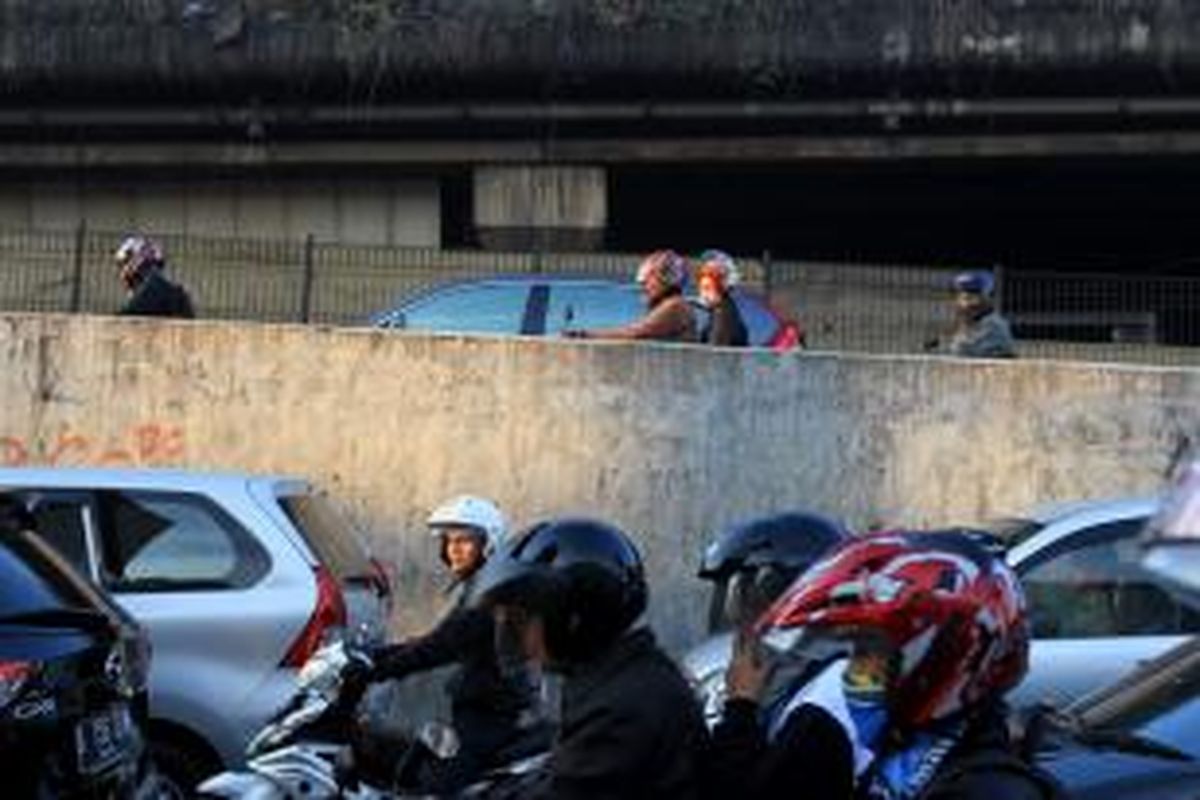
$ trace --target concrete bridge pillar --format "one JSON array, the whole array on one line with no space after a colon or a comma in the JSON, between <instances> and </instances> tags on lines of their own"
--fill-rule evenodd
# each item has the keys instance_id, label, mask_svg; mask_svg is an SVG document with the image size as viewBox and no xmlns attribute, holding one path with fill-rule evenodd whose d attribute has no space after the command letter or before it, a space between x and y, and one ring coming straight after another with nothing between
<instances>
[{"instance_id":1,"label":"concrete bridge pillar","mask_svg":"<svg viewBox=\"0 0 1200 800\"><path fill-rule=\"evenodd\" d=\"M519 165L515 166L482 166L475 168L473 176L473 217L480 244L487 250L587 251L603 247L608 215L606 172L603 167Z\"/></svg>"}]
</instances>

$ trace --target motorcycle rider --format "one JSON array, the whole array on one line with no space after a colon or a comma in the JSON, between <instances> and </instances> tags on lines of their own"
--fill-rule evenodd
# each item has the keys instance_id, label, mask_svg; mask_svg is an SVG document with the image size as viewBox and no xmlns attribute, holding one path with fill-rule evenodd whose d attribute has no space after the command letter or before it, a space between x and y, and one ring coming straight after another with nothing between
<instances>
[{"instance_id":1,"label":"motorcycle rider","mask_svg":"<svg viewBox=\"0 0 1200 800\"><path fill-rule=\"evenodd\" d=\"M1016 576L1004 562L968 537L952 533L876 533L848 540L799 578L757 623L761 639L742 637L729 672L726 712L716 729L706 782L715 797L779 798L802 790L806 798L866 800L1035 800L1057 796L1057 785L1020 759L1008 739L1002 695L1020 681L1027 668L1029 634L1025 602ZM796 680L813 660L835 657L815 678Z\"/></svg>"},{"instance_id":2,"label":"motorcycle rider","mask_svg":"<svg viewBox=\"0 0 1200 800\"><path fill-rule=\"evenodd\" d=\"M118 268L118 275L129 296L119 313L121 315L194 318L195 314L190 296L182 286L168 279L164 274L166 263L164 252L160 246L149 238L139 235L125 237L113 255Z\"/></svg>"},{"instance_id":3,"label":"motorcycle rider","mask_svg":"<svg viewBox=\"0 0 1200 800\"><path fill-rule=\"evenodd\" d=\"M696 772L707 735L696 698L675 664L658 648L652 631L637 623L646 606L648 592L639 552L624 533L609 524L591 519L558 518L536 524L491 559L476 586L480 605L492 609L499 628L506 629L533 663L563 676L560 727L547 770L534 785L522 786L510 796L562 800L643 798L691 800L699 791Z\"/></svg>"},{"instance_id":4,"label":"motorcycle rider","mask_svg":"<svg viewBox=\"0 0 1200 800\"><path fill-rule=\"evenodd\" d=\"M650 340L692 342L697 341L697 328L694 314L683 293L688 273L688 265L684 258L671 250L660 250L650 255L640 263L635 279L642 288L647 303L647 313L642 319L624 326L600 329L581 329L564 331L564 335L575 338L631 340Z\"/></svg>"},{"instance_id":5,"label":"motorcycle rider","mask_svg":"<svg viewBox=\"0 0 1200 800\"><path fill-rule=\"evenodd\" d=\"M697 271L697 285L700 301L708 310L708 320L700 335L700 341L716 346L746 347L749 342L748 332L731 290L739 282L740 276L735 262L731 256L721 250L708 250L701 254Z\"/></svg>"},{"instance_id":6,"label":"motorcycle rider","mask_svg":"<svg viewBox=\"0 0 1200 800\"><path fill-rule=\"evenodd\" d=\"M451 702L452 723L460 743L456 757L436 764L436 774L424 776L423 788L435 792L447 792L466 785L491 764L490 758L500 749L529 733L526 723L535 693L521 664L502 662L496 651L493 619L487 612L471 607L467 602L480 570L506 536L506 520L497 506L486 498L464 495L447 500L429 515L427 522L431 535L440 541L440 559L451 575L450 591L455 595L452 607L432 631L414 639L376 649L369 656L373 665L366 674L350 676L349 681L360 684L400 678L452 664L460 665L445 687Z\"/></svg>"},{"instance_id":7,"label":"motorcycle rider","mask_svg":"<svg viewBox=\"0 0 1200 800\"><path fill-rule=\"evenodd\" d=\"M953 280L955 311L955 324L946 347L950 353L957 356L987 358L1014 358L1018 355L1009 322L996 310L994 303L995 279L990 271L965 271L956 275ZM941 342L935 338L926 343L926 349L933 350L941 346Z\"/></svg>"},{"instance_id":8,"label":"motorcycle rider","mask_svg":"<svg viewBox=\"0 0 1200 800\"><path fill-rule=\"evenodd\" d=\"M736 523L726 528L706 550L697 576L714 584L709 620L710 634L730 628L740 628L753 624L772 602L806 569L831 547L849 537L850 531L840 522L815 512L800 510L767 515Z\"/></svg>"}]
</instances>

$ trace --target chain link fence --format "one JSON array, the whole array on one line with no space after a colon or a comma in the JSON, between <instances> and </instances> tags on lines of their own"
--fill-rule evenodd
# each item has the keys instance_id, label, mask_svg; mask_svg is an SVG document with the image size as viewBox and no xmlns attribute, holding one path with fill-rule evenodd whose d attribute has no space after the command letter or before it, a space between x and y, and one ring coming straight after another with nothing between
<instances>
[{"instance_id":1,"label":"chain link fence","mask_svg":"<svg viewBox=\"0 0 1200 800\"><path fill-rule=\"evenodd\" d=\"M502 274L563 273L631 279L640 257L636 254L592 253L512 253L340 245L316 242L312 237L297 241L165 235L157 237L168 254L171 274L189 288L200 317L363 326L375 314L445 281ZM1200 366L1200 278L999 272L998 298L1017 335L1022 356ZM949 286L955 270L891 265L862 265L780 261L764 256L738 259L747 284L766 293L777 307L802 319L813 349L882 353L922 353L933 339L946 340L954 322ZM0 230L0 310L112 314L124 300L111 256L122 234L81 228L75 231Z\"/></svg>"}]
</instances>

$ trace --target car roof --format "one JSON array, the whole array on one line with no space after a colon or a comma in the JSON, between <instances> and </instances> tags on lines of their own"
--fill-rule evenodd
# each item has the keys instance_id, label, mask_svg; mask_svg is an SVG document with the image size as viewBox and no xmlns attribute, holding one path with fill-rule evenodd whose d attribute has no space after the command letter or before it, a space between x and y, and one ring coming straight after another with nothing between
<instances>
[{"instance_id":1,"label":"car roof","mask_svg":"<svg viewBox=\"0 0 1200 800\"><path fill-rule=\"evenodd\" d=\"M1129 497L1091 500L1068 501L1043 504L1036 507L1023 518L1045 525L1049 525L1070 517L1081 515L1097 515L1115 519L1140 515L1147 511L1154 511L1160 499L1156 496Z\"/></svg>"},{"instance_id":2,"label":"car roof","mask_svg":"<svg viewBox=\"0 0 1200 800\"><path fill-rule=\"evenodd\" d=\"M1022 518L1038 524L1041 530L1014 546L1008 553L1009 564L1017 565L1037 552L1072 534L1082 528L1100 525L1119 520L1152 516L1159 504L1159 499L1156 495L1047 504L1036 508Z\"/></svg>"},{"instance_id":3,"label":"car roof","mask_svg":"<svg viewBox=\"0 0 1200 800\"><path fill-rule=\"evenodd\" d=\"M139 468L61 467L0 467L0 487L13 488L50 488L79 489L94 488L183 490L205 492L227 489L241 489L256 484L279 489L307 484L302 478L289 475L226 471L222 472L178 469Z\"/></svg>"}]
</instances>

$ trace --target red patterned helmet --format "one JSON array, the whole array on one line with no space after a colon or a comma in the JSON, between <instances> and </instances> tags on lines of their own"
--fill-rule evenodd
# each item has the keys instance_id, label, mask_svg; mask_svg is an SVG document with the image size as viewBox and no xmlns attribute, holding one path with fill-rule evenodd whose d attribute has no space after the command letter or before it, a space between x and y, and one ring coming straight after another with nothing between
<instances>
[{"instance_id":1,"label":"red patterned helmet","mask_svg":"<svg viewBox=\"0 0 1200 800\"><path fill-rule=\"evenodd\" d=\"M758 621L759 629L770 641L794 643L833 638L853 646L859 642L886 643L895 660L887 691L892 720L899 726L913 730L1004 693L1020 682L1027 669L1029 634L1025 600L1018 579L1005 562L968 537L955 533L895 533L872 534L847 541L801 576Z\"/></svg>"}]
</instances>

